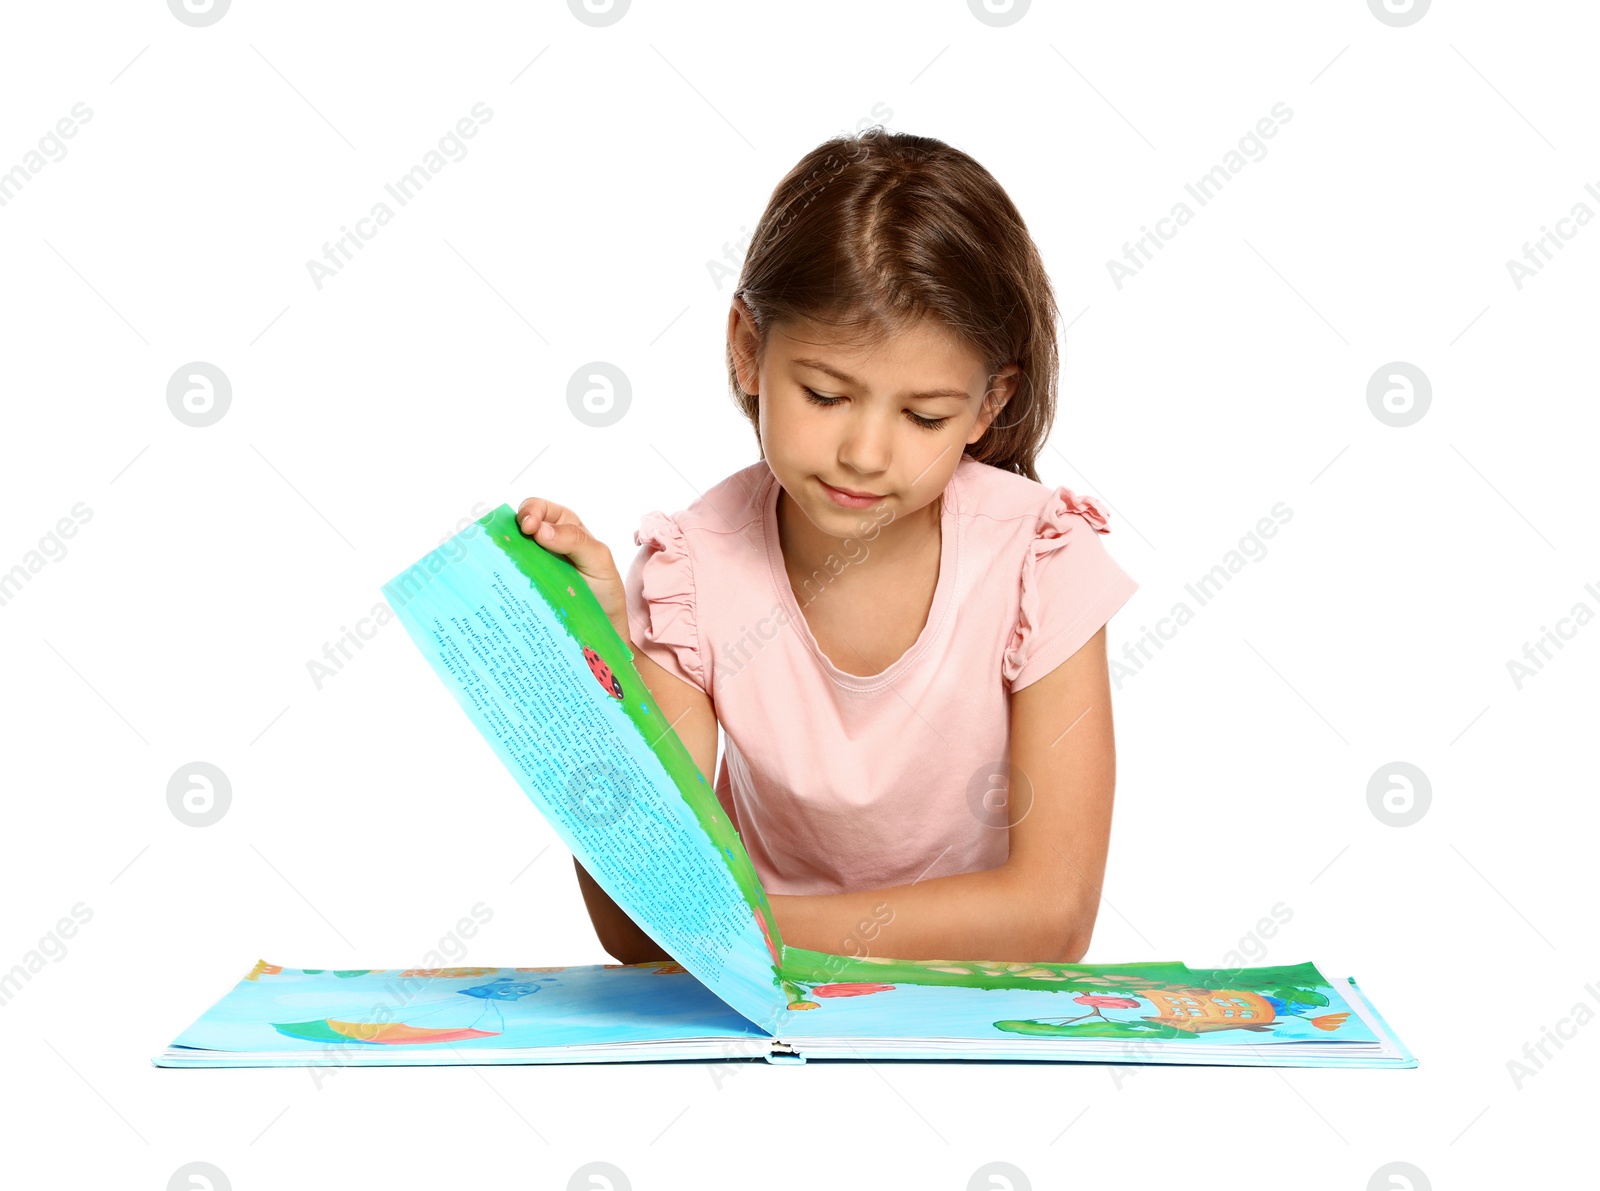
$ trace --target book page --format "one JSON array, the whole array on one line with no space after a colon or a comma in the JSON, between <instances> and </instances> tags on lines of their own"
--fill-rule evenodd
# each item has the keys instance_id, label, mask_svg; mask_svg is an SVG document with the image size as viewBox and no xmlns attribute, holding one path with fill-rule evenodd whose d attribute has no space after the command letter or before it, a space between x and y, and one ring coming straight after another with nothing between
<instances>
[{"instance_id":1,"label":"book page","mask_svg":"<svg viewBox=\"0 0 1600 1191\"><path fill-rule=\"evenodd\" d=\"M734 828L682 742L671 728L582 576L571 564L521 534L511 507L503 504L384 585L383 592L418 647L504 765L598 884L679 963L737 1011L767 1029L783 1017L785 998L775 969L779 953L770 906Z\"/></svg>"},{"instance_id":2,"label":"book page","mask_svg":"<svg viewBox=\"0 0 1600 1191\"><path fill-rule=\"evenodd\" d=\"M280 1054L307 1064L388 1062L405 1052L418 1064L472 1060L474 1051L676 1041L690 1039L767 1037L674 962L503 968L479 966L361 970L295 969L260 961L235 987L178 1036L171 1048L238 1054Z\"/></svg>"},{"instance_id":3,"label":"book page","mask_svg":"<svg viewBox=\"0 0 1600 1191\"><path fill-rule=\"evenodd\" d=\"M1376 1037L1313 963L1232 969L1195 969L1175 961L1110 965L981 961L913 961L868 957L839 957L788 947L783 971L792 1011L781 1036L784 1040L820 1037L1001 1040L1022 1037L1246 1045L1293 1042L1374 1042Z\"/></svg>"}]
</instances>

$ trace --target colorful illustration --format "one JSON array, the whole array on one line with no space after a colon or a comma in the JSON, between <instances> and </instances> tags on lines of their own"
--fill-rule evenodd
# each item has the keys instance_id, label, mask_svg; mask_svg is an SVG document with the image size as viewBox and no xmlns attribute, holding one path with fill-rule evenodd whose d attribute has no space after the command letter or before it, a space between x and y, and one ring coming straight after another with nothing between
<instances>
[{"instance_id":1,"label":"colorful illustration","mask_svg":"<svg viewBox=\"0 0 1600 1191\"><path fill-rule=\"evenodd\" d=\"M1303 1020L1320 1033L1337 1033L1352 1017L1347 1010L1312 1015L1312 1011L1330 1006L1334 992L1312 964L1230 970L1197 970L1180 963L1113 965L1008 962L910 961L872 957L846 958L788 948L784 967L791 1011L813 1011L838 998L860 998L891 994L901 1003L897 1010L861 1016L851 1025L920 1013L922 1003L908 1005L908 991L935 988L959 988L1023 994L1012 1003L1038 1005L1036 1012L1025 1017L989 1017L989 1025L997 1032L1040 1037L1190 1040L1215 1037L1221 1032L1300 1037L1305 1033L1296 1023ZM814 1017L803 1026L791 1025L788 1031L798 1037L834 1028ZM1058 996L1078 1012L1056 1013L1050 1003ZM1367 1037L1358 1021L1348 1031L1352 1037ZM879 980L839 980L870 973Z\"/></svg>"},{"instance_id":2,"label":"colorful illustration","mask_svg":"<svg viewBox=\"0 0 1600 1191\"><path fill-rule=\"evenodd\" d=\"M288 968L262 961L180 1036L156 1062L170 1066L322 1065L393 1062L466 1063L485 1061L563 1061L587 1047L598 1050L658 1042L667 1051L689 1038L763 1054L765 1034L714 996L679 964L666 960L630 965L583 965L534 968L386 969L351 972Z\"/></svg>"},{"instance_id":3,"label":"colorful illustration","mask_svg":"<svg viewBox=\"0 0 1600 1191\"><path fill-rule=\"evenodd\" d=\"M1091 1012L1068 1018L1001 1021L994 1023L998 1029L1042 1036L1077 1036L1180 1039L1225 1030L1240 1030L1255 1033L1271 1033L1276 1012L1266 998L1245 989L1223 989L1214 991L1198 987L1179 986L1166 989L1145 989L1139 996L1079 995L1072 1000L1091 1007ZM1104 1008L1141 1010L1136 1018L1105 1016Z\"/></svg>"},{"instance_id":4,"label":"colorful illustration","mask_svg":"<svg viewBox=\"0 0 1600 1191\"><path fill-rule=\"evenodd\" d=\"M623 699L622 685L605 661L590 647L584 646L582 650L583 655L591 670L603 689L618 699Z\"/></svg>"},{"instance_id":5,"label":"colorful illustration","mask_svg":"<svg viewBox=\"0 0 1600 1191\"><path fill-rule=\"evenodd\" d=\"M464 1006L451 999L426 998L416 1009L406 1014L407 1021L356 1022L330 1019L272 1024L272 1028L287 1036L311 1041L332 1042L352 1042L387 1045L440 1043L498 1036L506 1026L500 1003L517 1000L540 991L539 982L501 975L489 982L453 991L482 1003L470 1025L417 1027L413 1021L432 1014L450 1014ZM402 972L400 978L465 979L498 972L494 968L457 968L453 969L409 969ZM363 972L334 972L333 976L346 978L368 974ZM303 975L321 975L321 970L301 969ZM480 1023L497 1027L493 1029L478 1029ZM555 977L543 977L543 983L554 983Z\"/></svg>"},{"instance_id":6,"label":"colorful illustration","mask_svg":"<svg viewBox=\"0 0 1600 1191\"><path fill-rule=\"evenodd\" d=\"M1165 989L1145 989L1137 996L1079 995L1072 1000L1092 1007L1092 1012L1069 1018L996 1021L997 1029L1043 1036L1149 1037L1180 1039L1229 1030L1273 1034L1275 1020L1306 1016L1290 1012L1284 999L1240 988L1211 989L1191 986L1177 986ZM1351 1016L1346 1011L1306 1018L1313 1027L1324 1032L1336 1032ZM1303 999L1294 1003L1310 1008L1313 1003L1328 1004L1328 995L1312 990L1297 990ZM1107 1008L1148 1010L1134 1019L1107 1017L1100 1011Z\"/></svg>"},{"instance_id":7,"label":"colorful illustration","mask_svg":"<svg viewBox=\"0 0 1600 1191\"><path fill-rule=\"evenodd\" d=\"M767 920L760 907L752 907L752 911L775 967L780 967L782 963L782 957L772 932L768 926Z\"/></svg>"},{"instance_id":8,"label":"colorful illustration","mask_svg":"<svg viewBox=\"0 0 1600 1191\"><path fill-rule=\"evenodd\" d=\"M406 969L399 974L404 978L435 978L452 979L482 976L497 971L497 969L485 967L450 967L446 968Z\"/></svg>"},{"instance_id":9,"label":"colorful illustration","mask_svg":"<svg viewBox=\"0 0 1600 1191\"><path fill-rule=\"evenodd\" d=\"M453 1042L471 1038L490 1037L491 1033L470 1028L419 1028L400 1023L356 1023L325 1019L296 1023L274 1023L272 1027L286 1036L314 1042L400 1045Z\"/></svg>"},{"instance_id":10,"label":"colorful illustration","mask_svg":"<svg viewBox=\"0 0 1600 1191\"><path fill-rule=\"evenodd\" d=\"M843 983L818 986L812 989L812 995L825 998L859 996L892 990L895 986L887 984L855 983Z\"/></svg>"}]
</instances>

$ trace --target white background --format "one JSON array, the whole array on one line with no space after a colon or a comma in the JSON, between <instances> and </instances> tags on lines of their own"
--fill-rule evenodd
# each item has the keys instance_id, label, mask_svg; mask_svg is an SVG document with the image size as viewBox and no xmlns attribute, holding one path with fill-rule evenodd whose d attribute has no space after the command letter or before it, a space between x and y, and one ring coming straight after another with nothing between
<instances>
[{"instance_id":1,"label":"white background","mask_svg":"<svg viewBox=\"0 0 1600 1191\"><path fill-rule=\"evenodd\" d=\"M195 29L150 1L7 6L0 44L0 171L15 167L78 102L93 116L0 210L5 345L0 463L0 571L22 564L79 501L93 517L0 608L6 807L0 971L23 961L79 902L93 915L0 1011L11 1093L5 1182L161 1189L186 1162L212 1162L235 1188L591 1184L583 1163L613 1162L635 1189L736 1184L965 1187L987 1161L1012 1162L1032 1187L1279 1184L1361 1190L1387 1162L1411 1162L1432 1187L1563 1186L1591 1127L1600 994L1593 886L1596 623L1518 688L1506 664L1579 602L1600 611L1593 490L1596 221L1518 289L1505 263L1600 187L1592 6L1440 3L1409 28L1382 23L1364 3L1044 4L998 28L956 3L636 4L611 27L588 26L561 4L236 3L218 23ZM509 966L601 962L565 851L393 622L318 689L307 664L378 603L378 587L481 509L542 494L575 507L626 566L641 513L675 510L758 454L727 396L721 345L730 291L706 266L750 232L778 178L820 140L877 121L968 150L1008 188L1040 245L1064 311L1063 403L1040 477L1107 502L1112 555L1142 586L1109 628L1113 654L1162 617L1281 500L1294 516L1255 560L1116 691L1120 782L1108 880L1090 960L1310 961L1357 979L1422 1062L1413 1072L1014 1065L627 1065L383 1071L158 1071L148 1060L261 957L295 967L415 965L479 902L494 912L462 962ZM1281 101L1293 119L1141 272L1118 288L1106 266ZM320 290L305 267L481 101L493 120ZM619 367L633 386L628 416L599 430L568 412L568 378L592 360ZM219 765L233 786L227 815L198 830L168 811L167 780L195 759ZM168 378L192 360L225 372L233 403L212 427L185 426L166 406ZM1367 380L1391 360L1421 368L1434 394L1422 420L1396 429L1368 409ZM1428 775L1433 802L1413 826L1393 827L1368 808L1368 779L1398 759ZM1519 1087L1507 1065L1562 1020L1573 1037ZM1293 918L1269 940L1251 934L1279 902Z\"/></svg>"}]
</instances>

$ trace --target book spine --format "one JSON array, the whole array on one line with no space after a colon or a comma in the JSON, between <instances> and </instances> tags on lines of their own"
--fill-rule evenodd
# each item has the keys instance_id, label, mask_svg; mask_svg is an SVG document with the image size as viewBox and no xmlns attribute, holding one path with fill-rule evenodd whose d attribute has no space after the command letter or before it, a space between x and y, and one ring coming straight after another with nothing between
<instances>
[{"instance_id":1,"label":"book spine","mask_svg":"<svg viewBox=\"0 0 1600 1191\"><path fill-rule=\"evenodd\" d=\"M778 1039L774 1039L771 1049L766 1057L769 1063L774 1064L803 1065L806 1061L805 1057L793 1046Z\"/></svg>"}]
</instances>

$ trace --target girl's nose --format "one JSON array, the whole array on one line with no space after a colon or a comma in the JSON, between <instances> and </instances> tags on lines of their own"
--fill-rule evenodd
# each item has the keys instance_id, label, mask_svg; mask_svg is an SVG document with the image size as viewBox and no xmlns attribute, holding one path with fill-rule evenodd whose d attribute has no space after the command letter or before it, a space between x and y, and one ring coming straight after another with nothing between
<instances>
[{"instance_id":1,"label":"girl's nose","mask_svg":"<svg viewBox=\"0 0 1600 1191\"><path fill-rule=\"evenodd\" d=\"M845 436L839 447L838 456L841 465L862 476L879 474L886 470L890 459L890 430L878 417L865 416L849 419Z\"/></svg>"}]
</instances>

